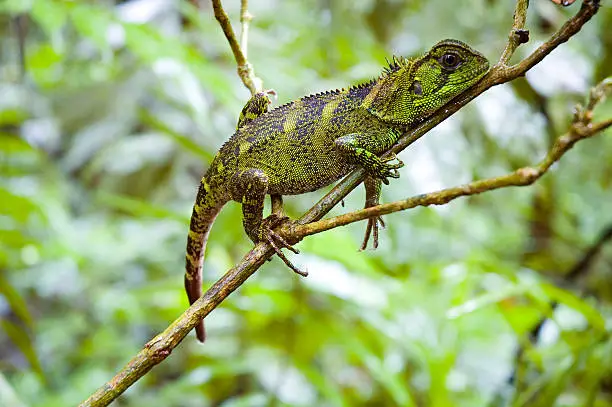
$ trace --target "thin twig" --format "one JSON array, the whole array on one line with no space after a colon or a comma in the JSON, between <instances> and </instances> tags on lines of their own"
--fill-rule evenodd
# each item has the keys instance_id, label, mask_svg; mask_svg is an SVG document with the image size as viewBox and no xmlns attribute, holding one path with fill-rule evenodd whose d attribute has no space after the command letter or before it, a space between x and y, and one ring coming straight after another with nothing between
<instances>
[{"instance_id":1,"label":"thin twig","mask_svg":"<svg viewBox=\"0 0 612 407\"><path fill-rule=\"evenodd\" d=\"M246 0L243 0L241 8L242 31L244 36L241 41L242 45L238 44L235 34L228 16L222 7L221 0L212 0L212 4L215 17L219 23L223 31L233 53L237 64L237 72L242 81L253 95L260 90L256 84L262 82L255 77L253 69L246 57L248 22L250 15L246 7L248 3Z\"/></svg>"},{"instance_id":2,"label":"thin twig","mask_svg":"<svg viewBox=\"0 0 612 407\"><path fill-rule=\"evenodd\" d=\"M228 16L224 10L221 4L221 0L212 0L212 4L215 17L219 23L224 33L232 51L235 59L238 66L246 65L247 61L246 58L241 49L240 46L236 40L235 35Z\"/></svg>"},{"instance_id":3,"label":"thin twig","mask_svg":"<svg viewBox=\"0 0 612 407\"><path fill-rule=\"evenodd\" d=\"M529 0L517 0L513 17L514 21L513 22L512 28L509 34L507 44L500 58L499 63L501 65L507 65L510 59L520 44L524 42L519 34L524 30L526 19Z\"/></svg>"},{"instance_id":4,"label":"thin twig","mask_svg":"<svg viewBox=\"0 0 612 407\"><path fill-rule=\"evenodd\" d=\"M245 60L248 60L248 33L250 21L252 20L252 16L248 10L248 0L242 0L241 3L240 21L241 23L240 46L242 52L244 56Z\"/></svg>"},{"instance_id":5,"label":"thin twig","mask_svg":"<svg viewBox=\"0 0 612 407\"><path fill-rule=\"evenodd\" d=\"M580 31L585 22L597 13L600 5L600 0L587 0L582 3L581 8L577 14L566 22L557 32L553 34L551 38L539 47L523 60L517 64L508 69L504 74L512 77L516 77L530 69L538 63L554 49Z\"/></svg>"},{"instance_id":6,"label":"thin twig","mask_svg":"<svg viewBox=\"0 0 612 407\"><path fill-rule=\"evenodd\" d=\"M258 244L243 257L242 261L232 268L165 330L150 341L117 375L88 398L80 406L106 406L156 365L165 359L170 353L195 326L230 294L249 278L274 252L269 244L263 242ZM434 116L403 136L392 150L393 153L398 153L478 95L493 86L504 83L521 76L560 44L566 41L580 30L598 10L599 1L587 0L583 2L582 9L557 31L550 39L520 63L511 67L497 65L475 86L460 97L450 102ZM542 163L535 167L521 170L507 176L476 182L433 197L429 204L440 204L460 196L483 192L500 187L491 180L496 180L504 186L527 185L542 175L557 158L557 154L567 151L575 141L562 137L559 141L558 150L553 149ZM303 216L299 219L298 224L303 224L319 220L362 181L365 174L363 170L356 170L345 178ZM239 65L246 62L236 41L228 19L218 0L213 0L213 7ZM402 204L408 207L425 204L428 198L424 195ZM612 124L609 120L596 125L599 132ZM285 237L292 245L298 236L289 234ZM594 129L575 130L589 134ZM385 205L380 205L386 208L379 213L389 213ZM367 210L381 210L376 207Z\"/></svg>"}]
</instances>

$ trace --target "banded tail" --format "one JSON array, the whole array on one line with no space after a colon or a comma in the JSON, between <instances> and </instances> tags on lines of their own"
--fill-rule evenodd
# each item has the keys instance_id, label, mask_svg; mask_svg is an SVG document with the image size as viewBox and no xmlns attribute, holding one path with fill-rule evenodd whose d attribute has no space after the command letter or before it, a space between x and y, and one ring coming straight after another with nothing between
<instances>
[{"instance_id":1,"label":"banded tail","mask_svg":"<svg viewBox=\"0 0 612 407\"><path fill-rule=\"evenodd\" d=\"M219 200L213 195L208 183L208 179L205 175L201 182L193 209L190 224L190 228L187 241L186 258L186 269L184 281L186 291L190 305L192 304L202 296L202 269L207 240L212 225L218 213L226 202L225 198ZM195 327L198 340L203 343L206 337L205 329L203 320Z\"/></svg>"}]
</instances>

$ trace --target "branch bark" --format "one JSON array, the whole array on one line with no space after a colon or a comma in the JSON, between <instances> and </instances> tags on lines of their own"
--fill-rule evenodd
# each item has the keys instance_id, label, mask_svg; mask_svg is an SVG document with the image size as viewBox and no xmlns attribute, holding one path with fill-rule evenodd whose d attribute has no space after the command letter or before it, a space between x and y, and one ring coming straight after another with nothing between
<instances>
[{"instance_id":1,"label":"branch bark","mask_svg":"<svg viewBox=\"0 0 612 407\"><path fill-rule=\"evenodd\" d=\"M236 38L235 34L228 16L222 7L221 0L212 0L212 4L215 17L219 23L227 39L237 64L237 72L243 83L248 88L252 95L262 90L261 80L255 76L252 65L248 62L247 57L248 27L252 17L248 11L248 0L241 0L241 12L240 16L241 26L241 40L239 44Z\"/></svg>"},{"instance_id":2,"label":"branch bark","mask_svg":"<svg viewBox=\"0 0 612 407\"><path fill-rule=\"evenodd\" d=\"M524 168L507 175L474 182L466 185L418 196L401 201L382 205L314 223L320 219L361 182L365 174L363 170L357 170L347 176L298 220L293 227L287 227L279 231L290 240L296 241L305 236L379 214L385 214L422 205L443 204L460 196L471 195L503 187L529 185L540 177L567 151L579 140L589 137L612 125L612 120L592 125L578 120L566 135L559 138L545 159L534 167ZM274 252L267 243L259 243L243 257L240 263L231 269L198 300L165 330L150 341L145 346L118 374L83 402L80 406L106 406L155 366L169 356L171 352L197 324L255 272ZM577 33L597 12L599 5L598 0L585 0L577 14L572 17L546 42L526 58L515 65L507 65L516 49L523 41L518 33L524 29L528 0L517 0L513 24L508 43L499 61L481 81L465 93L448 104L435 115L404 135L389 153L398 153L404 149L487 89L522 76L557 47ZM221 25L236 59L240 76L247 87L254 93L254 84L243 77L249 65L237 42L227 15L222 9L220 0L212 0L215 16Z\"/></svg>"},{"instance_id":3,"label":"branch bark","mask_svg":"<svg viewBox=\"0 0 612 407\"><path fill-rule=\"evenodd\" d=\"M578 141L591 137L612 126L612 119L591 125L580 122L573 124L569 132L558 138L544 160L534 166L521 168L507 175L480 180L459 186L416 196L403 200L376 206L327 219L314 222L303 225L298 225L284 232L289 239L300 239L304 237L358 221L420 206L443 205L459 197L479 194L487 191L514 186L524 186L532 184L547 172L552 165L557 161Z\"/></svg>"}]
</instances>

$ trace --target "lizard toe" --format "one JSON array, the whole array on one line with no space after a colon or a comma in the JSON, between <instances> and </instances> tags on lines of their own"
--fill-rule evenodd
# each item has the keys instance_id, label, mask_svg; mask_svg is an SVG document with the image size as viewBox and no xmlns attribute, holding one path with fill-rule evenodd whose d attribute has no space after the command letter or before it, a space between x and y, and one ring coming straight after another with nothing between
<instances>
[{"instance_id":1,"label":"lizard toe","mask_svg":"<svg viewBox=\"0 0 612 407\"><path fill-rule=\"evenodd\" d=\"M285 248L296 254L300 253L298 249L294 248L284 237L277 233L274 229L283 224L290 222L289 218L285 216L281 216L274 214L272 214L263 220L258 233L259 241L264 241L270 244L277 256L292 270L296 273L302 276L308 276L307 272L301 270L292 264L287 258L281 249Z\"/></svg>"}]
</instances>

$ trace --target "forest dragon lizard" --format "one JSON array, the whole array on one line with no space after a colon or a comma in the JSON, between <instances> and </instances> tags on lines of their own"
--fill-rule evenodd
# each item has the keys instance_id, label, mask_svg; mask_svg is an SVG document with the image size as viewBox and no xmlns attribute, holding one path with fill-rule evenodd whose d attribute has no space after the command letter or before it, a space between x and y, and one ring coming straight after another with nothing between
<instances>
[{"instance_id":1,"label":"forest dragon lizard","mask_svg":"<svg viewBox=\"0 0 612 407\"><path fill-rule=\"evenodd\" d=\"M458 40L443 40L421 57L409 59L395 56L379 77L369 82L344 89L324 92L304 97L268 111L270 100L266 91L254 95L242 110L234 135L221 147L201 181L191 219L187 245L185 287L191 305L202 295L202 267L205 248L211 226L222 207L232 199L242 204L243 224L246 233L253 242L268 241L279 256L296 272L301 272L290 264L280 249L285 248L298 252L273 230L289 218L275 214L263 219L264 198L267 194L279 196L307 193L329 185L359 166L365 169L366 208L378 205L382 183L389 184L388 178L399 178L398 170L404 164L394 157L380 159L380 155L392 147L401 134L432 114L453 98L477 82L488 70L489 64L484 56ZM374 248L378 243L378 227L383 221L378 217L369 219L362 248L366 247L372 231ZM203 342L205 338L204 324L201 320L196 329L198 339Z\"/></svg>"}]
</instances>

